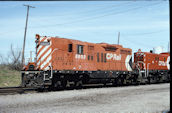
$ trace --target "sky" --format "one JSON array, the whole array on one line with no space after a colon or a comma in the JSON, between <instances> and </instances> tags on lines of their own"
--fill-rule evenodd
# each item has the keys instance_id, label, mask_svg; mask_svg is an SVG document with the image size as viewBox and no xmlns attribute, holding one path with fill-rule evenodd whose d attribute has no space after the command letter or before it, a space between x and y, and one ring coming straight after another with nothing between
<instances>
[{"instance_id":1,"label":"sky","mask_svg":"<svg viewBox=\"0 0 172 113\"><path fill-rule=\"evenodd\" d=\"M29 13L28 25L26 37L25 56L26 59L29 58L30 51L35 51L35 34L38 34L42 36L56 36L78 40L95 43L101 43L101 42L113 44L117 44L118 38L118 34L120 31L120 40L119 42L123 47L132 49L133 53L140 49L148 52L154 48L159 46L163 47L164 52L168 51L168 46L170 38L169 33L169 1L167 0L142 1L136 0L124 1L48 1L25 1L21 2L17 1L13 2L9 1L0 1L0 43L0 56L7 57L10 50L11 43L16 51L21 51L23 46L24 28L25 28L27 8L23 4L34 6L36 8L30 8Z\"/></svg>"}]
</instances>

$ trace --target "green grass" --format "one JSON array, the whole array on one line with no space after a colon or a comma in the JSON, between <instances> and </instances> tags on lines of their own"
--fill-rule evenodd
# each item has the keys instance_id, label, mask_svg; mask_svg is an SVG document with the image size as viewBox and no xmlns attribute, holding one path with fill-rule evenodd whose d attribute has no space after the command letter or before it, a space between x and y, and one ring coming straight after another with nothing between
<instances>
[{"instance_id":1,"label":"green grass","mask_svg":"<svg viewBox=\"0 0 172 113\"><path fill-rule=\"evenodd\" d=\"M6 87L19 86L21 83L21 76L20 71L12 70L10 70L6 67L0 66L0 87Z\"/></svg>"}]
</instances>

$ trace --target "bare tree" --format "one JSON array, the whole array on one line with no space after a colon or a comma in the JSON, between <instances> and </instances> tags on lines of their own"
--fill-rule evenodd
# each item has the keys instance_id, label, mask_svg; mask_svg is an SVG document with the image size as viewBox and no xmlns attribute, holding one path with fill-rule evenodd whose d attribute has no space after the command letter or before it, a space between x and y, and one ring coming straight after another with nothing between
<instances>
[{"instance_id":1,"label":"bare tree","mask_svg":"<svg viewBox=\"0 0 172 113\"><path fill-rule=\"evenodd\" d=\"M0 56L0 66L3 67L7 64L6 63L5 61L6 61L3 55L1 53Z\"/></svg>"},{"instance_id":2,"label":"bare tree","mask_svg":"<svg viewBox=\"0 0 172 113\"><path fill-rule=\"evenodd\" d=\"M3 63L3 58L1 54L0 55L0 65L4 64Z\"/></svg>"},{"instance_id":3,"label":"bare tree","mask_svg":"<svg viewBox=\"0 0 172 113\"><path fill-rule=\"evenodd\" d=\"M21 70L22 66L21 59L21 50L17 49L19 50L15 50L14 51L13 46L11 43L10 51L6 59L7 63L6 64L8 65L9 69L16 70Z\"/></svg>"}]
</instances>

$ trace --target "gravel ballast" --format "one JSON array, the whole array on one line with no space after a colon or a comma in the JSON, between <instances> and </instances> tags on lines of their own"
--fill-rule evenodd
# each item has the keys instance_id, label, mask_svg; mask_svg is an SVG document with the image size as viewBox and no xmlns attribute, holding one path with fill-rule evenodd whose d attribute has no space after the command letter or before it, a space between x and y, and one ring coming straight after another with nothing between
<instances>
[{"instance_id":1,"label":"gravel ballast","mask_svg":"<svg viewBox=\"0 0 172 113\"><path fill-rule=\"evenodd\" d=\"M88 113L92 112L96 113L123 112L138 112L136 113L141 112L156 113L169 110L170 108L170 86L169 82L164 84L157 84L149 85L133 86L117 87L101 88L97 88L77 90L58 91L54 92L37 93L27 94L5 95L1 95L0 98L0 113L65 113L71 112L74 113Z\"/></svg>"}]
</instances>

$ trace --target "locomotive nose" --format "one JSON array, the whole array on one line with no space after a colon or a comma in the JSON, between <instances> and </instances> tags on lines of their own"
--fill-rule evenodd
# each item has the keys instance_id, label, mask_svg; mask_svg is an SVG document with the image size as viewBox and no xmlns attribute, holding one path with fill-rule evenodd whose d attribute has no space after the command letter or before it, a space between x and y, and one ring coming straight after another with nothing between
<instances>
[{"instance_id":1,"label":"locomotive nose","mask_svg":"<svg viewBox=\"0 0 172 113\"><path fill-rule=\"evenodd\" d=\"M49 68L50 63L51 59L51 54L52 52L51 43L52 45L51 41L51 37L41 36L40 36L38 40L37 46L36 49L37 53L36 51L37 62L36 60L37 64L37 68L41 70L48 70Z\"/></svg>"}]
</instances>

